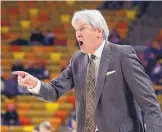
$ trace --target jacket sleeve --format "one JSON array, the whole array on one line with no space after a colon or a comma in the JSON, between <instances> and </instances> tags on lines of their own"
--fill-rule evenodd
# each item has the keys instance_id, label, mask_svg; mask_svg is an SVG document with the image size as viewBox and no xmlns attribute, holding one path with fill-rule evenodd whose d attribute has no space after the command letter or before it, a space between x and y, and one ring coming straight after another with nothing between
<instances>
[{"instance_id":1,"label":"jacket sleeve","mask_svg":"<svg viewBox=\"0 0 162 132\"><path fill-rule=\"evenodd\" d=\"M152 87L150 78L148 76L145 72L143 67L134 50L131 46L124 46L121 57L122 58L121 62L124 76L129 87L142 111L144 112L144 120L146 124L146 132L161 132L162 130L162 117L160 109L160 106L155 94L155 93Z\"/></svg>"},{"instance_id":2,"label":"jacket sleeve","mask_svg":"<svg viewBox=\"0 0 162 132\"><path fill-rule=\"evenodd\" d=\"M41 82L41 86L40 89L39 94L35 94L34 96L39 99L46 101L52 102L53 101L58 101L56 100L65 93L72 89L74 86L73 74L72 69L72 60L73 60L72 58L69 64L65 70L56 78L52 80L49 84L47 83Z\"/></svg>"}]
</instances>

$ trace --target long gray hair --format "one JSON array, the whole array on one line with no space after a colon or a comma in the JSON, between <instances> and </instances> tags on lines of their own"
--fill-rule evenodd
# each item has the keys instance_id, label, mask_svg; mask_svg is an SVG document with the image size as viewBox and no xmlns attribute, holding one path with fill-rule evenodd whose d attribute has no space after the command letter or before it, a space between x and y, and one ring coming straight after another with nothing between
<instances>
[{"instance_id":1,"label":"long gray hair","mask_svg":"<svg viewBox=\"0 0 162 132\"><path fill-rule=\"evenodd\" d=\"M96 10L92 10L84 9L85 10L78 11L73 14L73 17L71 23L74 28L74 25L77 20L81 20L86 21L84 22L93 26L93 28L97 29L98 28L104 29L103 30L103 36L106 41L108 38L109 33L108 26L104 18L100 12L101 11Z\"/></svg>"}]
</instances>

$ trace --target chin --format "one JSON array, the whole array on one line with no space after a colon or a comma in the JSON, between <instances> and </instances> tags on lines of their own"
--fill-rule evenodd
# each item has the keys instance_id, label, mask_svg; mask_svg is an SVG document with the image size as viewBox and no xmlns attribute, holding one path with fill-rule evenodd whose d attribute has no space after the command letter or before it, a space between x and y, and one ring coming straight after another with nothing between
<instances>
[{"instance_id":1,"label":"chin","mask_svg":"<svg viewBox=\"0 0 162 132\"><path fill-rule=\"evenodd\" d=\"M80 47L81 51L85 53L90 53L89 50L88 51L85 47L81 46Z\"/></svg>"},{"instance_id":2,"label":"chin","mask_svg":"<svg viewBox=\"0 0 162 132\"><path fill-rule=\"evenodd\" d=\"M86 53L84 49L80 47L80 50L84 53Z\"/></svg>"}]
</instances>

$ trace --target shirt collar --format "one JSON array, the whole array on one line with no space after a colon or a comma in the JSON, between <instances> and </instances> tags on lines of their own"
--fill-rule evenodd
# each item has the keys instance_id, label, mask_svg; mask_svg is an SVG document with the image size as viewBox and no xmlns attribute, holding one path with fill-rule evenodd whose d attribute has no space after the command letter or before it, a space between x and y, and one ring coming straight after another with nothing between
<instances>
[{"instance_id":1,"label":"shirt collar","mask_svg":"<svg viewBox=\"0 0 162 132\"><path fill-rule=\"evenodd\" d=\"M93 53L97 58L101 58L102 53L105 43L105 39L103 42L99 47L99 49L98 47L94 53ZM91 55L92 54L88 54L89 58Z\"/></svg>"}]
</instances>

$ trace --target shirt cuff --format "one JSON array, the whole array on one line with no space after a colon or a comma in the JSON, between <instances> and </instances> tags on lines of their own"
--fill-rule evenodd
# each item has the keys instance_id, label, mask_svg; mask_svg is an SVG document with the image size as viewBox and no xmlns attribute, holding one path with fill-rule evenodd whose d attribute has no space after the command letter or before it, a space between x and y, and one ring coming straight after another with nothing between
<instances>
[{"instance_id":1,"label":"shirt cuff","mask_svg":"<svg viewBox=\"0 0 162 132\"><path fill-rule=\"evenodd\" d=\"M29 92L36 94L40 94L39 93L41 85L41 82L42 81L38 80L37 85L33 88L27 88Z\"/></svg>"}]
</instances>

